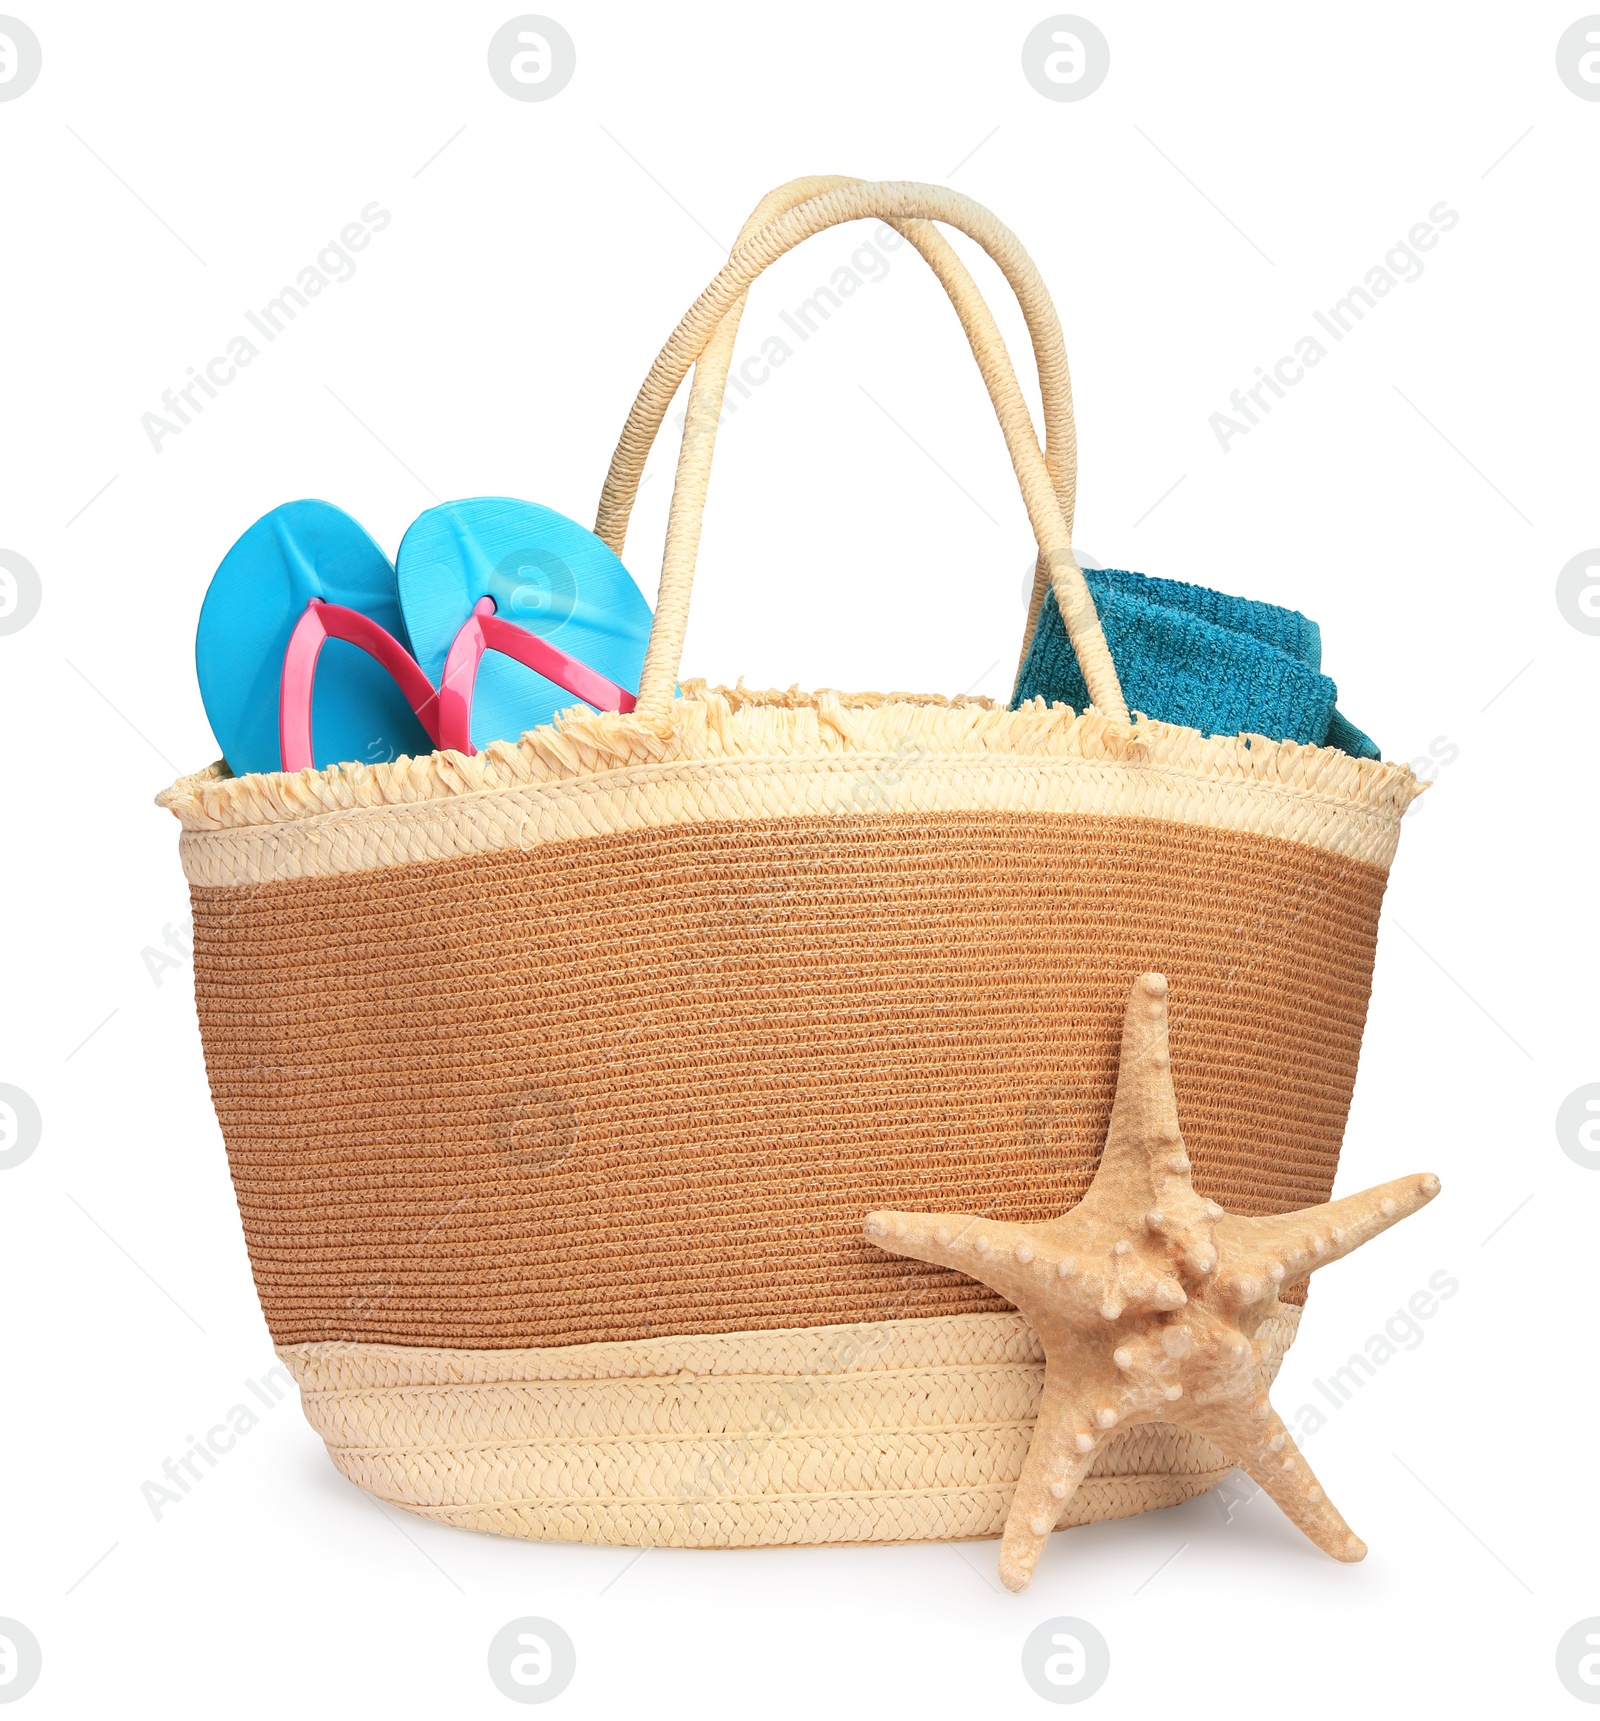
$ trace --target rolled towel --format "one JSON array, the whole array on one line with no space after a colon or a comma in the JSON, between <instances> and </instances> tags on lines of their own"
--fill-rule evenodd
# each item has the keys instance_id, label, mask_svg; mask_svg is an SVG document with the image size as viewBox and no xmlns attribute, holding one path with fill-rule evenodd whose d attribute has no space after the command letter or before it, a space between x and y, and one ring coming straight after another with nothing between
<instances>
[{"instance_id":1,"label":"rolled towel","mask_svg":"<svg viewBox=\"0 0 1600 1721\"><path fill-rule=\"evenodd\" d=\"M1250 733L1332 747L1363 758L1380 758L1378 746L1336 710L1337 686L1320 671L1321 641L1317 624L1295 611L1185 583L1114 569L1084 571L1129 707L1155 719L1198 729L1207 735ZM1082 709L1089 698L1052 591L1048 594L1019 678L1013 706L1036 696Z\"/></svg>"}]
</instances>

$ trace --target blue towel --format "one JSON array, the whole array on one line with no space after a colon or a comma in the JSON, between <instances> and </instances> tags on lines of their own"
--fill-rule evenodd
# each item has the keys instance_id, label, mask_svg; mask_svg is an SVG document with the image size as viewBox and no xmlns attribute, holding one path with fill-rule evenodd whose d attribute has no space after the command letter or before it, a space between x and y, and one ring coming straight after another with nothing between
<instances>
[{"instance_id":1,"label":"blue towel","mask_svg":"<svg viewBox=\"0 0 1600 1721\"><path fill-rule=\"evenodd\" d=\"M1379 747L1336 710L1336 684L1320 672L1321 642L1317 624L1294 611L1192 585L1121 570L1090 570L1085 573L1129 708L1158 720L1193 728L1209 735L1248 733L1336 748L1359 757L1379 759ZM1089 697L1051 590L1048 594L1019 678L1013 706L1037 696L1083 709Z\"/></svg>"}]
</instances>

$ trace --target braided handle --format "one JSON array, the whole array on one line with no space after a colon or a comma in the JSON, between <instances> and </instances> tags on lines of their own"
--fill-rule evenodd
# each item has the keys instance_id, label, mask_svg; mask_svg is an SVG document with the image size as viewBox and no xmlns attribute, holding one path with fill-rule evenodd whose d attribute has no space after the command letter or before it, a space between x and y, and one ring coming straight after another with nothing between
<instances>
[{"instance_id":1,"label":"braided handle","mask_svg":"<svg viewBox=\"0 0 1600 1721\"><path fill-rule=\"evenodd\" d=\"M1086 584L1071 552L1069 523L1075 470L1068 375L1058 319L1038 272L1014 235L978 204L946 189L912 183L802 180L771 194L753 215L727 264L687 313L658 356L632 408L609 472L596 524L597 534L619 551L643 463L675 392L692 363L698 366L678 464L655 619L639 691L639 714L665 720L678 674L716 427L738 319L749 285L767 266L804 239L842 221L878 216L906 234L929 262L952 298L995 406L1040 549L1040 571L1054 587L1092 702L1103 713L1125 723L1127 711ZM980 243L1010 281L1028 321L1047 405L1047 444L1059 458L1047 465L1000 334L971 277L929 222L943 219ZM1037 577L1029 619L1030 633L1043 598L1044 577Z\"/></svg>"},{"instance_id":2,"label":"braided handle","mask_svg":"<svg viewBox=\"0 0 1600 1721\"><path fill-rule=\"evenodd\" d=\"M1070 537L1073 526L1077 461L1070 374L1058 320L1047 297L1023 303L1035 355L1047 434L1043 454ZM690 494L706 483L737 331L748 296L742 293L695 364L685 427L692 416L705 434L683 440L678 471ZM986 340L1001 341L981 293L959 257L931 222L894 219L888 222L920 252L950 296L966 329L981 329ZM600 504L595 532L621 557L631 513L643 475L649 442L625 434L614 456ZM740 231L737 243L743 243L778 215L820 193L864 182L847 176L812 176L794 180L766 195ZM1039 556L1017 666L1020 675L1050 580L1049 565ZM644 416L642 395L628 426ZM663 417L671 398L659 405Z\"/></svg>"}]
</instances>

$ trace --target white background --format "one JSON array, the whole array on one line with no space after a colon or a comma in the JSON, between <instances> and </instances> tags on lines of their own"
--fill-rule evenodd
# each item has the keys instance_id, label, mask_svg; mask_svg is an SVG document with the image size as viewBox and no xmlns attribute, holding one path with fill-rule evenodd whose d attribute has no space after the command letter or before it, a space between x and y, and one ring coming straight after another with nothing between
<instances>
[{"instance_id":1,"label":"white background","mask_svg":"<svg viewBox=\"0 0 1600 1721\"><path fill-rule=\"evenodd\" d=\"M551 101L514 102L487 75L485 51L508 6L135 7L10 0L44 44L37 86L0 110L5 355L0 541L40 570L39 616L0 643L7 906L0 1076L38 1101L43 1143L0 1181L5 1507L0 1606L42 1641L45 1674L18 1714L511 1714L484 1667L489 1638L515 1615L554 1617L578 1646L563 1713L1047 1712L1020 1674L1022 1640L1055 1614L1091 1620L1111 1645L1111 1677L1088 1707L1106 1715L1457 1711L1580 1714L1554 1673L1560 1635L1600 1607L1594 1452L1598 1174L1559 1151L1556 1106L1600 1071L1595 1031L1596 676L1600 646L1557 610L1556 572L1600 537L1596 490L1595 189L1600 111L1557 80L1554 47L1575 6L1131 6L1084 0L1111 45L1110 77L1084 101L1049 102L1022 77L1020 47L1046 6L550 6L577 43L577 76ZM186 962L153 978L146 955L187 913L174 825L151 796L216 755L192 675L192 629L210 572L242 528L281 500L320 495L352 511L387 549L435 497L518 494L590 521L614 438L651 358L764 191L796 174L829 171L950 183L992 207L1025 241L1056 294L1072 358L1082 454L1078 540L1087 556L1300 607L1319 620L1344 710L1398 759L1451 758L1406 826L1386 906L1369 1027L1338 1189L1433 1168L1443 1198L1318 1281L1275 1399L1288 1413L1440 1268L1461 1290L1308 1446L1327 1488L1372 1549L1356 1568L1321 1556L1261 1497L1227 1517L1216 1501L1058 1536L1022 1598L998 1589L993 1544L713 1553L531 1544L451 1530L377 1506L341 1479L288 1400L157 1522L140 1487L272 1365L206 1087ZM722 431L685 672L763 683L1007 692L1031 547L1002 443L954 319L922 265L902 250ZM394 220L337 284L158 455L139 422L374 198ZM1222 452L1207 422L1442 199L1460 224L1258 428ZM751 351L860 244L861 228L816 238L756 287L741 351ZM670 486L671 427L652 462L627 559L650 596ZM1021 322L975 261L1016 353Z\"/></svg>"}]
</instances>

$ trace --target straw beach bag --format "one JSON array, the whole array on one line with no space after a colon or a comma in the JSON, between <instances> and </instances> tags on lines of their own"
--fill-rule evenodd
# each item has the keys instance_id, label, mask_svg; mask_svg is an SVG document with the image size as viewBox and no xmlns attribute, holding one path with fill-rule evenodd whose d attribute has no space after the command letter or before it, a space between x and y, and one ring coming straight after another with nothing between
<instances>
[{"instance_id":1,"label":"straw beach bag","mask_svg":"<svg viewBox=\"0 0 1600 1721\"><path fill-rule=\"evenodd\" d=\"M1172 1067L1197 1189L1244 1216L1327 1200L1356 1072L1386 874L1416 781L1408 770L1321 748L1130 721L1070 540L1076 451L1062 333L1040 277L1013 235L969 199L929 185L815 179L773 192L659 356L629 416L604 489L595 531L619 553L645 457L678 385L695 367L657 610L635 711L602 715L583 709L486 751L233 779L218 765L166 790L194 903L196 999L209 1075L266 1322L340 1471L379 1497L450 1523L534 1537L706 1546L993 1536L1003 1525L1039 1400L1043 1352L1024 1318L974 1279L878 1251L861 1232L870 1209L966 1210L1024 1222L1056 1216L1083 1195L1104 1142L1129 982L1159 968L1172 985ZM716 425L745 290L768 263L824 227L871 216L898 228L949 292L997 409L1041 553L1027 628L1054 586L1093 709L870 693L763 693L676 683ZM1201 1437L1152 1423L1112 1440L1062 1518L1077 1523L1179 1502L1216 1482L1229 1461ZM988 308L934 221L965 231L995 260L1022 304L1041 378L1044 450ZM1262 1332L1270 1376L1299 1316L1291 1307Z\"/></svg>"}]
</instances>

